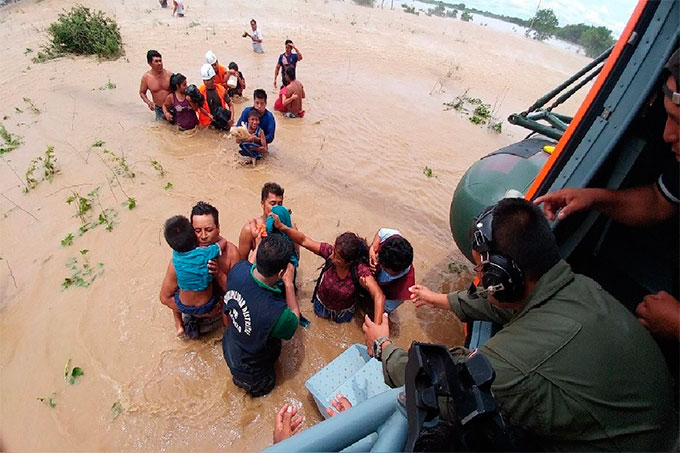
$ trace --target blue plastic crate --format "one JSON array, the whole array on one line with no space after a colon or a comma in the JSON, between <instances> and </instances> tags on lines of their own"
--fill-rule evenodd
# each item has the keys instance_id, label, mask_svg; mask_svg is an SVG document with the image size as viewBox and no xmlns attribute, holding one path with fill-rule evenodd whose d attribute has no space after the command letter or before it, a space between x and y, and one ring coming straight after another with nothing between
<instances>
[{"instance_id":1,"label":"blue plastic crate","mask_svg":"<svg viewBox=\"0 0 680 453\"><path fill-rule=\"evenodd\" d=\"M354 406L365 400L390 389L384 382L382 371L382 364L376 360L369 357L366 351L366 346L361 344L354 344L306 381L305 385L314 398L318 408L322 415L327 418L326 408L332 407L330 401L339 393L347 397Z\"/></svg>"}]
</instances>

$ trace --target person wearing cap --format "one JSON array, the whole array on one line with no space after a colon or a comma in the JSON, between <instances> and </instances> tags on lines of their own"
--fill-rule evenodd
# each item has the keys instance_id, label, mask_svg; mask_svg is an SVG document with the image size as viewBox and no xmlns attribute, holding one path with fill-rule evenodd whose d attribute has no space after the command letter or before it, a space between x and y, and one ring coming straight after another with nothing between
<instances>
[{"instance_id":1,"label":"person wearing cap","mask_svg":"<svg viewBox=\"0 0 680 453\"><path fill-rule=\"evenodd\" d=\"M216 73L211 64L206 63L201 68L201 77L204 83L198 88L205 100L198 112L199 125L206 126L212 125L221 129L228 130L233 124L233 105L224 87L215 83Z\"/></svg>"},{"instance_id":2,"label":"person wearing cap","mask_svg":"<svg viewBox=\"0 0 680 453\"><path fill-rule=\"evenodd\" d=\"M667 117L663 133L663 140L670 145L672 151L675 155L676 165L666 168L654 184L626 189L614 190L595 188L567 188L536 198L535 203L544 205L543 209L549 220L563 219L575 212L591 209L595 209L620 223L632 226L645 226L659 223L677 216L680 203L679 185L680 163L680 50L676 50L665 65L662 83L662 89ZM658 293L647 295L637 307L636 311L642 324L658 337L680 340L680 302L672 294L662 291Z\"/></svg>"},{"instance_id":3,"label":"person wearing cap","mask_svg":"<svg viewBox=\"0 0 680 453\"><path fill-rule=\"evenodd\" d=\"M473 256L481 288L438 294L420 285L413 285L411 298L417 306L425 305L451 311L463 322L485 320L503 324L503 328L477 350L489 360L496 374L491 388L500 405L501 413L509 425L526 431L531 450L592 451L597 450L650 451L670 451L677 438L677 416L674 412L670 377L660 350L650 335L627 309L592 279L573 272L569 264L560 258L556 239L541 209L530 201L519 198L507 198L481 212L472 225ZM408 354L390 339L389 323L385 320L379 325L366 318L363 327L369 353L381 361L386 384L392 387L404 385ZM464 348L456 348L457 352L468 354Z\"/></svg>"},{"instance_id":4,"label":"person wearing cap","mask_svg":"<svg viewBox=\"0 0 680 453\"><path fill-rule=\"evenodd\" d=\"M210 64L215 72L215 84L220 85L226 89L228 89L227 84L228 70L223 66L219 64L216 54L212 50L208 50L205 55L206 63Z\"/></svg>"}]
</instances>

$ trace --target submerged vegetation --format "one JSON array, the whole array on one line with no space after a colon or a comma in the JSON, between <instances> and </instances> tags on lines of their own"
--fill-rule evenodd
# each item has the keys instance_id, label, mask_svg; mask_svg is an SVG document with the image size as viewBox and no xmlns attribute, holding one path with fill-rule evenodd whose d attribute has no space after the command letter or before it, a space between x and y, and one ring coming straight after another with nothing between
<instances>
[{"instance_id":1,"label":"submerged vegetation","mask_svg":"<svg viewBox=\"0 0 680 453\"><path fill-rule=\"evenodd\" d=\"M70 11L59 14L58 19L49 26L47 30L50 38L49 43L43 46L33 61L39 63L68 54L85 55L95 55L104 59L116 59L124 54L122 39L119 28L115 20L107 16L101 11L95 10L76 4Z\"/></svg>"},{"instance_id":2,"label":"submerged vegetation","mask_svg":"<svg viewBox=\"0 0 680 453\"><path fill-rule=\"evenodd\" d=\"M25 174L25 178L26 184L24 188L24 193L27 193L31 190L36 188L40 182L46 180L51 182L54 178L54 175L59 171L56 167L56 157L54 153L54 146L48 146L43 156L40 156L32 160Z\"/></svg>"},{"instance_id":3,"label":"submerged vegetation","mask_svg":"<svg viewBox=\"0 0 680 453\"><path fill-rule=\"evenodd\" d=\"M7 153L19 147L22 143L22 137L11 133L0 123L0 137L2 138L2 142L0 142L0 155Z\"/></svg>"}]
</instances>

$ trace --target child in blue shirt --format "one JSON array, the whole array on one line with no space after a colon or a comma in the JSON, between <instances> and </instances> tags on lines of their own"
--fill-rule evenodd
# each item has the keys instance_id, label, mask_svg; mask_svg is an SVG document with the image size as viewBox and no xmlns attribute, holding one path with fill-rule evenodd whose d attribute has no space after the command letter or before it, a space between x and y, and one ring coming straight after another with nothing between
<instances>
[{"instance_id":1,"label":"child in blue shirt","mask_svg":"<svg viewBox=\"0 0 680 453\"><path fill-rule=\"evenodd\" d=\"M175 293L175 301L177 308L173 313L177 335L181 337L186 334L189 338L195 338L199 335L196 329L188 328L184 322L194 317L202 317L209 316L215 309L218 299L213 293L213 275L209 273L207 265L209 260L217 258L225 247L227 243L225 239L220 237L217 243L204 247L198 247L195 233L191 223L186 217L178 215L170 218L165 222L164 235L167 242L173 250L172 262L176 275L179 289Z\"/></svg>"}]
</instances>

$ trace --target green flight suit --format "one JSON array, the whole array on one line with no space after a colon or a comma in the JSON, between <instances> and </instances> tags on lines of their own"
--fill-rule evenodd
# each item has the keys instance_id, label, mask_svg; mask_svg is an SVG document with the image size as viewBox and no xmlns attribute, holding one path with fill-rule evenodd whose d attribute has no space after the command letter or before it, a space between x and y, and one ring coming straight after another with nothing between
<instances>
[{"instance_id":1,"label":"green flight suit","mask_svg":"<svg viewBox=\"0 0 680 453\"><path fill-rule=\"evenodd\" d=\"M464 292L449 293L449 303L452 310L462 321L485 320L503 323L504 328L479 349L488 359L497 373L492 389L500 404L503 415L511 425L522 427L532 433L532 439L545 450L632 450L636 451L671 450L677 438L677 422L672 403L670 376L662 355L653 339L632 314L593 280L574 273L566 262L561 261L540 278L520 310L514 312L498 308L485 299L472 299ZM382 352L384 381L391 386L403 385L407 353L389 343Z\"/></svg>"}]
</instances>

